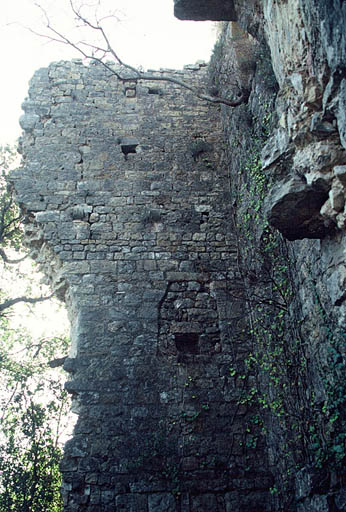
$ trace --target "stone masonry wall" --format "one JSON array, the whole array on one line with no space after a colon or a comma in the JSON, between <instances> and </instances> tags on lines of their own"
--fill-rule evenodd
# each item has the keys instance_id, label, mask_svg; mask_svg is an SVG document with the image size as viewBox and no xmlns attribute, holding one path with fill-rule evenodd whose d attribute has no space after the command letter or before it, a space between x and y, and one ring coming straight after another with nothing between
<instances>
[{"instance_id":1,"label":"stone masonry wall","mask_svg":"<svg viewBox=\"0 0 346 512\"><path fill-rule=\"evenodd\" d=\"M270 510L268 489L271 485L262 437L247 427L257 412L238 402L245 388L252 382L239 377L249 350L241 302L232 299L233 289L240 290L236 245L228 226L228 173L218 109L196 99L192 94L172 84L120 82L102 66L60 62L38 71L32 80L21 123L25 132L22 142L23 165L14 178L19 201L26 213L27 242L61 297L66 299L72 325L72 347L64 368L72 375L66 387L72 393L74 409L78 416L73 439L67 443L62 465L65 512L109 512L114 511L181 512L246 510L250 512ZM199 64L174 73L192 83L204 80L205 68Z\"/></svg>"},{"instance_id":2,"label":"stone masonry wall","mask_svg":"<svg viewBox=\"0 0 346 512\"><path fill-rule=\"evenodd\" d=\"M214 1L175 0L176 14L183 19L222 19L232 22L225 25L213 58L214 87L223 95L231 92L234 82L248 93L248 103L232 110L221 107L228 142L234 237L238 238L240 268L252 318L253 348L251 365L256 367L256 398L263 403L262 415L267 433L268 451L275 482L273 489L274 509L278 511L323 512L346 510L345 370L346 366L345 221L345 162L345 98L346 70L345 47L346 2L337 0L240 0ZM252 59L236 42L242 39L252 46ZM240 76L245 69L248 76Z\"/></svg>"}]
</instances>

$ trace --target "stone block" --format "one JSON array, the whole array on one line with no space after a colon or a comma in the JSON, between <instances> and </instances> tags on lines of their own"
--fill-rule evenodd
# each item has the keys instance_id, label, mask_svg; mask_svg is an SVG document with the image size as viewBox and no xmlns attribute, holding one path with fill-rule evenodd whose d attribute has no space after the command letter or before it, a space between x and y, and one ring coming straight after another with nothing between
<instances>
[{"instance_id":1,"label":"stone block","mask_svg":"<svg viewBox=\"0 0 346 512\"><path fill-rule=\"evenodd\" d=\"M205 20L220 21L225 20L232 21L236 21L237 18L233 0L229 0L226 4L223 0L175 0L174 9L174 13L177 18L187 20Z\"/></svg>"},{"instance_id":2,"label":"stone block","mask_svg":"<svg viewBox=\"0 0 346 512\"><path fill-rule=\"evenodd\" d=\"M297 508L297 512L326 512L330 510L328 502L328 496L326 495L316 495L311 498L307 498L302 502L298 504Z\"/></svg>"},{"instance_id":3,"label":"stone block","mask_svg":"<svg viewBox=\"0 0 346 512\"><path fill-rule=\"evenodd\" d=\"M334 500L337 511L345 511L346 509L346 488L343 488L335 493Z\"/></svg>"},{"instance_id":4,"label":"stone block","mask_svg":"<svg viewBox=\"0 0 346 512\"><path fill-rule=\"evenodd\" d=\"M146 495L140 494L124 494L116 496L116 511L119 512L140 512L138 511L148 512L148 499Z\"/></svg>"},{"instance_id":5,"label":"stone block","mask_svg":"<svg viewBox=\"0 0 346 512\"><path fill-rule=\"evenodd\" d=\"M49 211L40 212L36 213L35 217L38 222L58 222L60 219L60 212L57 210L47 210Z\"/></svg>"},{"instance_id":6,"label":"stone block","mask_svg":"<svg viewBox=\"0 0 346 512\"><path fill-rule=\"evenodd\" d=\"M341 165L339 166L335 166L333 169L333 173L335 177L337 177L344 187L346 187L346 165Z\"/></svg>"},{"instance_id":7,"label":"stone block","mask_svg":"<svg viewBox=\"0 0 346 512\"><path fill-rule=\"evenodd\" d=\"M217 511L219 510L217 500L217 498L215 494L209 493L211 494L204 494L192 497L192 509L194 512ZM232 508L232 512L237 509Z\"/></svg>"},{"instance_id":8,"label":"stone block","mask_svg":"<svg viewBox=\"0 0 346 512\"><path fill-rule=\"evenodd\" d=\"M332 209L337 212L339 213L343 211L345 203L345 195L346 189L339 185L339 187L337 184L333 183L331 190L329 192L329 197Z\"/></svg>"},{"instance_id":9,"label":"stone block","mask_svg":"<svg viewBox=\"0 0 346 512\"><path fill-rule=\"evenodd\" d=\"M36 126L40 119L40 118L37 114L29 113L24 114L26 115L21 116L19 122L22 129L25 130L29 132L33 130Z\"/></svg>"},{"instance_id":10,"label":"stone block","mask_svg":"<svg viewBox=\"0 0 346 512\"><path fill-rule=\"evenodd\" d=\"M328 488L329 482L329 475L322 470L306 467L301 470L297 473L296 482L296 496L298 500L306 498L312 494L317 493L317 492L322 494Z\"/></svg>"},{"instance_id":11,"label":"stone block","mask_svg":"<svg viewBox=\"0 0 346 512\"><path fill-rule=\"evenodd\" d=\"M109 504L115 501L115 494L113 490L102 490L101 493L101 503L105 504Z\"/></svg>"},{"instance_id":12,"label":"stone block","mask_svg":"<svg viewBox=\"0 0 346 512\"><path fill-rule=\"evenodd\" d=\"M176 500L172 494L166 493L159 493L155 494L150 494L148 498L148 512L177 512L177 505Z\"/></svg>"}]
</instances>

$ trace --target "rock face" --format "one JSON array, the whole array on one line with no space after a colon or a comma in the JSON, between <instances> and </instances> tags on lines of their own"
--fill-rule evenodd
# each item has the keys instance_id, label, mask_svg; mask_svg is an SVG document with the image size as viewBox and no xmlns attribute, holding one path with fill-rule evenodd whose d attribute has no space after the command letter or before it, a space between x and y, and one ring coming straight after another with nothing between
<instances>
[{"instance_id":1,"label":"rock face","mask_svg":"<svg viewBox=\"0 0 346 512\"><path fill-rule=\"evenodd\" d=\"M289 240L297 240L307 238L314 238L319 239L323 238L334 230L334 223L324 218L320 213L322 207L328 199L327 191L318 189L308 185L297 176L284 183L280 183L272 192L269 199L270 209L268 217L271 224L276 228Z\"/></svg>"},{"instance_id":2,"label":"rock face","mask_svg":"<svg viewBox=\"0 0 346 512\"><path fill-rule=\"evenodd\" d=\"M232 97L240 89L247 102L236 108L210 106L173 84L130 80L120 82L100 65L83 66L79 61L55 64L35 74L21 120L23 165L14 177L18 198L27 215L26 238L51 282L70 310L73 346L64 367L72 376L67 385L79 417L73 438L67 445L62 465L65 512L190 512L203 511L339 512L345 508L345 327L346 323L345 204L346 171L345 144L345 48L346 4L337 0L257 0L211 1L175 0L175 13L180 18L238 20L225 25L208 70L199 64L171 74L197 85L207 85L223 97Z\"/></svg>"},{"instance_id":3,"label":"rock face","mask_svg":"<svg viewBox=\"0 0 346 512\"><path fill-rule=\"evenodd\" d=\"M216 21L227 20L236 20L236 15L233 0L219 1L221 0L174 0L175 4L174 12L176 17L183 20L212 20Z\"/></svg>"},{"instance_id":4,"label":"rock face","mask_svg":"<svg viewBox=\"0 0 346 512\"><path fill-rule=\"evenodd\" d=\"M345 164L344 137L345 124L344 87L344 78L346 66L345 51L345 40L346 6L337 2L302 2L295 0L284 5L280 2L264 2L263 10L265 31L271 52L273 68L280 87L278 102L281 129L286 131L289 148L293 156L286 173L293 177L296 175L305 181L307 204L311 195L309 191L311 187L322 197L323 189L327 194L322 202L317 201L316 208L310 208L310 220L306 218L303 200L300 207L302 215L296 215L297 209L293 208L291 217L286 215L291 206L292 188L287 188L287 201L283 195L274 195L271 216L274 220L273 224L285 233L285 225L299 224L296 238L320 238L336 225L341 229L345 228L344 198L345 190L333 171L334 167ZM311 225L305 230L306 223ZM278 131L274 136L275 141Z\"/></svg>"},{"instance_id":5,"label":"rock face","mask_svg":"<svg viewBox=\"0 0 346 512\"><path fill-rule=\"evenodd\" d=\"M297 0L283 2L275 1L234 2L239 25L259 43L256 66L253 70L247 105L233 110L222 109L224 128L228 137L232 203L234 214L233 232L238 241L242 275L252 316L257 377L264 417L267 410L272 410L266 420L269 457L275 477L274 510L325 511L342 510L345 482L344 471L346 448L343 435L346 427L344 414L345 396L345 311L345 188L341 183L344 179L345 157L344 133L345 129L345 38L346 6L344 2L304 2ZM226 28L213 62L216 87L222 95L231 89L231 81L239 76L231 49L230 29ZM331 424L329 411L335 407L338 426ZM280 313L271 309L270 302L283 309ZM289 243L282 239L272 227L277 228Z\"/></svg>"}]
</instances>

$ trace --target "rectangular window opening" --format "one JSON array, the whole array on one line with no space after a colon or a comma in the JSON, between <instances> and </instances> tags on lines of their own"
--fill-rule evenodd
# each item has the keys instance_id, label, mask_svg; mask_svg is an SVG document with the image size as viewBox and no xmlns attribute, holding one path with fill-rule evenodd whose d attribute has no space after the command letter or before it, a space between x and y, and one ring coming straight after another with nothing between
<instances>
[{"instance_id":1,"label":"rectangular window opening","mask_svg":"<svg viewBox=\"0 0 346 512\"><path fill-rule=\"evenodd\" d=\"M152 87L148 89L148 94L156 95L160 95L162 94L161 89L153 87Z\"/></svg>"},{"instance_id":2,"label":"rectangular window opening","mask_svg":"<svg viewBox=\"0 0 346 512\"><path fill-rule=\"evenodd\" d=\"M121 145L121 149L124 155L126 155L136 153L136 148L138 144L130 144L126 145Z\"/></svg>"},{"instance_id":3,"label":"rectangular window opening","mask_svg":"<svg viewBox=\"0 0 346 512\"><path fill-rule=\"evenodd\" d=\"M175 335L175 344L178 352L190 354L199 354L199 335L196 333L180 333Z\"/></svg>"}]
</instances>

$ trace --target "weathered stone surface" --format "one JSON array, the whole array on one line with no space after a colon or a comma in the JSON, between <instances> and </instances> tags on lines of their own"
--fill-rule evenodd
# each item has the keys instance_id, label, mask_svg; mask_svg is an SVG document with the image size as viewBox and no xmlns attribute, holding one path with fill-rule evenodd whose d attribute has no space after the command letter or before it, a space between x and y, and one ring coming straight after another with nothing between
<instances>
[{"instance_id":1,"label":"weathered stone surface","mask_svg":"<svg viewBox=\"0 0 346 512\"><path fill-rule=\"evenodd\" d=\"M161 494L160 493L149 496L148 505L148 512L160 512L164 510L168 512L176 512L176 500L172 494Z\"/></svg>"},{"instance_id":2,"label":"weathered stone surface","mask_svg":"<svg viewBox=\"0 0 346 512\"><path fill-rule=\"evenodd\" d=\"M346 489L345 489L336 493L335 498L335 504L337 508L338 511L341 511L346 509Z\"/></svg>"},{"instance_id":3,"label":"weathered stone surface","mask_svg":"<svg viewBox=\"0 0 346 512\"><path fill-rule=\"evenodd\" d=\"M117 496L116 501L115 499L116 510L127 512L136 512L139 510L147 511L147 498L145 495L137 494L125 494Z\"/></svg>"},{"instance_id":4,"label":"weathered stone surface","mask_svg":"<svg viewBox=\"0 0 346 512\"><path fill-rule=\"evenodd\" d=\"M336 178L341 182L343 186L346 186L346 165L342 165L344 166L336 166L333 171Z\"/></svg>"},{"instance_id":5,"label":"weathered stone surface","mask_svg":"<svg viewBox=\"0 0 346 512\"><path fill-rule=\"evenodd\" d=\"M328 502L328 496L324 495L316 495L310 499L306 499L303 503L299 503L297 508L297 512L324 512L330 510Z\"/></svg>"},{"instance_id":6,"label":"weathered stone surface","mask_svg":"<svg viewBox=\"0 0 346 512\"><path fill-rule=\"evenodd\" d=\"M337 117L339 133L341 142L344 148L346 149L346 79L341 81L339 96L339 100L336 117Z\"/></svg>"},{"instance_id":7,"label":"weathered stone surface","mask_svg":"<svg viewBox=\"0 0 346 512\"><path fill-rule=\"evenodd\" d=\"M287 175L304 175L309 184L320 187L323 183L327 192L332 186L332 165L342 165L345 157L344 147L345 113L345 87L341 69L345 68L345 53L341 46L344 42L345 35L343 29L346 19L346 9L337 2L331 2L328 9L326 3L315 0L304 2L297 0L285 3L275 1L264 2L263 13L267 40L270 47L273 68L280 87L279 97L285 105L285 113L280 106L281 126L286 130L294 165L287 164L283 172L285 154L279 137L280 131L271 142L263 156L265 166L273 164L275 157L279 157L277 162L279 187L287 182ZM337 201L337 208L326 206L323 213L324 218L334 222L342 201L340 196ZM326 64L331 67L328 79L322 78ZM330 231L318 228L316 232L324 236ZM340 191L337 196L345 195L345 191ZM297 209L291 219L293 225ZM311 218L311 226L316 221ZM335 25L335 32L330 28ZM313 134L313 140L309 132ZM341 219L338 225L342 225Z\"/></svg>"},{"instance_id":8,"label":"weathered stone surface","mask_svg":"<svg viewBox=\"0 0 346 512\"><path fill-rule=\"evenodd\" d=\"M277 130L275 134L271 137L264 147L261 154L262 167L264 171L280 159L285 158L285 156L288 156L289 150L289 138L288 134L286 130L281 128Z\"/></svg>"},{"instance_id":9,"label":"weathered stone surface","mask_svg":"<svg viewBox=\"0 0 346 512\"><path fill-rule=\"evenodd\" d=\"M309 467L306 467L302 470L297 472L296 481L296 496L298 500L302 500L308 497L313 494L322 494L328 490L329 485L330 481L330 477L327 472Z\"/></svg>"},{"instance_id":10,"label":"weathered stone surface","mask_svg":"<svg viewBox=\"0 0 346 512\"><path fill-rule=\"evenodd\" d=\"M309 374L303 394L312 390L319 405L317 416L326 425L329 420L320 411L325 399L324 378L330 369L328 355L331 349L326 338L327 314L331 322L330 327L335 342L339 327L343 333L346 317L344 284L345 260L345 190L343 182L345 109L344 104L345 43L345 2L296 1L284 2L274 0L246 2L235 0L237 19L242 28L261 40L263 35L270 48L271 59L266 60L265 46L261 49L249 96L248 109L246 113L240 108L229 113L223 110L224 127L229 139L229 157L234 220L233 225L239 226L239 258L248 281L247 293L252 297L263 291L263 275L267 272L271 259L265 256L274 249L266 232L261 231L263 198L271 221L292 242L276 245L286 255L282 262L293 262L294 300L290 307L302 322L309 362ZM256 155L256 138L262 135L265 116L265 104L270 105L269 89L271 84L269 60L273 67L279 87L276 103L278 127L273 112L267 114L276 130L261 153L263 175L258 171ZM275 413L269 422L268 443L270 459L277 470L273 469L278 483L284 472L285 458L289 459L289 452L283 450L285 434L275 422ZM322 490L315 487L300 506L312 509L334 510L335 489L327 484ZM281 490L281 496L276 496L274 487L272 510L295 510L294 491ZM233 74L223 75L219 74L218 86L224 95L229 88L228 81ZM228 53L217 50L222 65L215 66L218 70L227 68ZM264 255L264 264L255 270L257 258L261 258L261 244L268 246ZM297 238L310 236L322 239L293 241ZM234 495L232 509L239 506L239 496ZM254 313L259 323L264 322L264 316ZM345 356L341 340L338 349ZM259 188L262 194L262 199L255 195ZM291 345L287 337L285 351ZM313 440L307 449L313 451ZM321 301L319 311L315 301ZM337 29L332 33L333 24Z\"/></svg>"},{"instance_id":11,"label":"weathered stone surface","mask_svg":"<svg viewBox=\"0 0 346 512\"><path fill-rule=\"evenodd\" d=\"M227 169L222 166L222 131L217 109L166 83L161 87L162 95L150 93L152 84L107 83L108 76L102 67L63 62L51 65L44 75L50 82L41 83L41 71L32 81L29 104L32 113L44 127L38 130L30 125L21 143L26 164L14 177L19 199L28 209L28 243L34 244L38 259L45 261L45 246L54 253L59 265L45 267L52 282L59 276L72 319L72 348L63 366L71 376L65 387L74 397L73 407L79 417L73 438L67 446L62 467L66 480L63 487L66 512L73 512L91 509L158 512L180 510L179 494L183 493L200 509L216 502L220 512L226 511L223 495L231 488L226 476L229 462L243 456L254 473L248 487L256 495L258 478L254 453L244 452L240 425L246 415L220 408L233 399L234 387L220 388L217 382L232 360L238 365L233 346L241 343L243 352L250 349L242 339L242 321L228 329L237 307L225 309L228 291L224 281L234 264L234 242L225 222L226 208L222 201L227 180ZM179 77L195 84L205 80L205 67L194 66L179 73ZM56 102L68 84L74 92L72 102ZM37 196L42 207L31 216L30 205ZM27 184L33 174L37 185L28 188ZM237 441L229 444L229 436L236 436ZM43 124L43 111L50 114ZM131 87L131 96L123 93Z\"/></svg>"},{"instance_id":12,"label":"weathered stone surface","mask_svg":"<svg viewBox=\"0 0 346 512\"><path fill-rule=\"evenodd\" d=\"M333 231L335 225L329 220L324 218L320 213L321 208L328 197L325 191L319 190L303 182L298 177L290 180L284 184L280 183L280 185L274 188L268 201L270 206L268 218L272 225L279 229L288 240L294 240L306 238L322 238Z\"/></svg>"},{"instance_id":13,"label":"weathered stone surface","mask_svg":"<svg viewBox=\"0 0 346 512\"><path fill-rule=\"evenodd\" d=\"M39 120L39 116L36 114L26 114L22 116L21 117L19 122L23 130L32 131L35 127L37 123Z\"/></svg>"},{"instance_id":14,"label":"weathered stone surface","mask_svg":"<svg viewBox=\"0 0 346 512\"><path fill-rule=\"evenodd\" d=\"M234 4L233 0L228 0L224 1L220 0L174 0L175 4L174 13L177 18L184 20L206 20L223 21L221 20L235 21L236 19Z\"/></svg>"}]
</instances>

